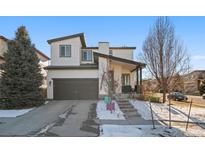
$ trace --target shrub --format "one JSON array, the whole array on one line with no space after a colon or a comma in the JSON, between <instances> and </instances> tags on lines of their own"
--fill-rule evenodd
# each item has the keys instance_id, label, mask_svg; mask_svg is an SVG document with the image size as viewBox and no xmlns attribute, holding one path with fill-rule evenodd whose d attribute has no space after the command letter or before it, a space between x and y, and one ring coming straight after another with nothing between
<instances>
[{"instance_id":1,"label":"shrub","mask_svg":"<svg viewBox=\"0 0 205 154\"><path fill-rule=\"evenodd\" d=\"M199 89L201 95L205 94L205 80L204 80L201 85Z\"/></svg>"},{"instance_id":2,"label":"shrub","mask_svg":"<svg viewBox=\"0 0 205 154\"><path fill-rule=\"evenodd\" d=\"M152 96L148 96L146 99L146 100L151 102L160 103L160 97Z\"/></svg>"},{"instance_id":3,"label":"shrub","mask_svg":"<svg viewBox=\"0 0 205 154\"><path fill-rule=\"evenodd\" d=\"M22 102L24 101L20 102L16 102L18 101L13 102L8 99L2 98L4 99L0 99L0 109L16 109L29 108L36 107L42 105L44 102L44 100L38 100L30 101L29 103L27 102Z\"/></svg>"},{"instance_id":4,"label":"shrub","mask_svg":"<svg viewBox=\"0 0 205 154\"><path fill-rule=\"evenodd\" d=\"M136 96L137 101L138 100L143 100L141 101L145 100L145 96L143 95L140 95Z\"/></svg>"},{"instance_id":5,"label":"shrub","mask_svg":"<svg viewBox=\"0 0 205 154\"><path fill-rule=\"evenodd\" d=\"M138 100L147 101L155 102L156 103L160 103L160 97L153 96L147 95L139 95L135 98Z\"/></svg>"},{"instance_id":6,"label":"shrub","mask_svg":"<svg viewBox=\"0 0 205 154\"><path fill-rule=\"evenodd\" d=\"M45 99L47 98L47 88L41 88L40 91L42 98Z\"/></svg>"}]
</instances>

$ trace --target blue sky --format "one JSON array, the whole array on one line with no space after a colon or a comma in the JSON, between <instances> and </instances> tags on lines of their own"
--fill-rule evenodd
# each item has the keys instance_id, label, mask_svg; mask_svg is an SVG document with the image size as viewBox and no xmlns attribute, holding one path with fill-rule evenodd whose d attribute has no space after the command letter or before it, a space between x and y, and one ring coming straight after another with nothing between
<instances>
[{"instance_id":1,"label":"blue sky","mask_svg":"<svg viewBox=\"0 0 205 154\"><path fill-rule=\"evenodd\" d=\"M18 27L22 25L26 26L32 40L36 47L42 51L46 54L50 56L50 49L47 40L57 37L83 32L85 33L87 45L90 46L97 46L99 41L109 41L111 46L136 46L135 57L142 51L142 45L148 33L150 28L154 23L157 17L0 17L0 34L8 38L14 38L14 33ZM176 31L176 35L183 41L187 48L188 52L191 57L191 64L194 69L205 69L205 17L170 17L171 21L174 23Z\"/></svg>"}]
</instances>

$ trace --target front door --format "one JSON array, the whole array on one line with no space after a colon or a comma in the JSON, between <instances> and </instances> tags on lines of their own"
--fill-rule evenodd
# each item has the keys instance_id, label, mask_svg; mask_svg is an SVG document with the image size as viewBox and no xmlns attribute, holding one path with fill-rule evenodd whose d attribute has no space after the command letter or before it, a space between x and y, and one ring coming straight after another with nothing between
<instances>
[{"instance_id":1,"label":"front door","mask_svg":"<svg viewBox=\"0 0 205 154\"><path fill-rule=\"evenodd\" d=\"M130 79L130 74L122 74L122 79L121 77L122 85L122 93L127 93L131 92Z\"/></svg>"}]
</instances>

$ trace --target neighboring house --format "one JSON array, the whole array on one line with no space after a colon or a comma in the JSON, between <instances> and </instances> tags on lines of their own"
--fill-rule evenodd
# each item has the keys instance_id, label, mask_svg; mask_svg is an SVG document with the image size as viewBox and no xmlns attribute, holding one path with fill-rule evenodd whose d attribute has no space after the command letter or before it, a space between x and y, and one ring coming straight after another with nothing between
<instances>
[{"instance_id":1,"label":"neighboring house","mask_svg":"<svg viewBox=\"0 0 205 154\"><path fill-rule=\"evenodd\" d=\"M0 56L0 64L4 63L5 62L3 56Z\"/></svg>"},{"instance_id":2,"label":"neighboring house","mask_svg":"<svg viewBox=\"0 0 205 154\"><path fill-rule=\"evenodd\" d=\"M173 91L180 91L184 93L185 94L195 95L199 95L199 91L200 85L201 85L203 80L205 80L205 70L195 70L185 75L181 76L177 83L175 89L174 87ZM158 92L160 91L160 86L158 84L157 80L143 80L143 91L147 91Z\"/></svg>"},{"instance_id":3,"label":"neighboring house","mask_svg":"<svg viewBox=\"0 0 205 154\"><path fill-rule=\"evenodd\" d=\"M47 72L48 71L44 70L44 67L48 66L48 61L51 59L42 52L35 48L33 50L35 51L37 55L40 60L39 65L40 63L41 68L41 72L44 78L42 86L42 88L47 88ZM0 64L4 63L5 61L3 56L4 52L7 52L8 46L8 41L10 40L3 36L0 36Z\"/></svg>"},{"instance_id":4,"label":"neighboring house","mask_svg":"<svg viewBox=\"0 0 205 154\"><path fill-rule=\"evenodd\" d=\"M48 99L62 100L73 99L98 99L98 98L108 94L105 83L104 82L103 75L107 70L113 74L109 77L115 82L116 87L115 94L127 93L131 91L131 88L136 90L137 88L140 93L140 88L142 84L142 70L145 66L145 64L138 62L134 61L133 53L136 48L134 47L110 47L108 42L99 42L98 47L90 47L86 46L85 38L83 33L81 33L72 35L48 40L48 42L51 46L51 61L50 66L47 67L48 71L48 84L47 93Z\"/></svg>"},{"instance_id":5,"label":"neighboring house","mask_svg":"<svg viewBox=\"0 0 205 154\"><path fill-rule=\"evenodd\" d=\"M184 83L184 93L189 94L198 95L200 94L199 90L200 86L201 85L203 80L205 80L205 70L195 70L188 74L183 76L184 80L183 79Z\"/></svg>"}]
</instances>

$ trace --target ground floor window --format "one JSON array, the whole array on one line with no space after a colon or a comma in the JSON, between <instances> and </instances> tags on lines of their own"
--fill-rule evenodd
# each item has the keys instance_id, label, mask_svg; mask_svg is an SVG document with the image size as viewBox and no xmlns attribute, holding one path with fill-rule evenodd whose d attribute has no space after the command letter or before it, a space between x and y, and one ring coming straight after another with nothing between
<instances>
[{"instance_id":1,"label":"ground floor window","mask_svg":"<svg viewBox=\"0 0 205 154\"><path fill-rule=\"evenodd\" d=\"M130 85L130 74L122 74L122 86L126 86Z\"/></svg>"}]
</instances>

